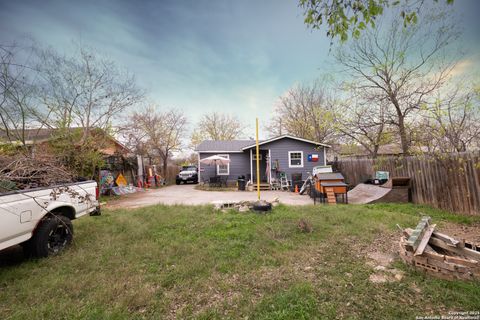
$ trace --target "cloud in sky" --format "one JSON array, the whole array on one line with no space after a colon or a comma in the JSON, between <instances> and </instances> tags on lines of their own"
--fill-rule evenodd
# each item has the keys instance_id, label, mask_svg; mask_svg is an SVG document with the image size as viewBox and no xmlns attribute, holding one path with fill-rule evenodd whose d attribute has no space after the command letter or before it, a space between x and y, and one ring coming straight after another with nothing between
<instances>
[{"instance_id":1,"label":"cloud in sky","mask_svg":"<svg viewBox=\"0 0 480 320\"><path fill-rule=\"evenodd\" d=\"M305 27L301 10L295 0L236 1L214 0L180 1L176 0L164 1L92 1L37 0L15 1L0 0L0 42L16 39L23 35L30 35L43 45L49 45L60 51L67 52L73 48L72 41L93 47L136 75L139 84L147 90L149 97L163 107L174 107L182 109L188 114L192 123L205 111L221 111L233 113L253 126L255 116L259 116L263 125L269 119L278 98L294 84L304 81L310 81L335 68L329 53L330 46L323 30L312 32ZM466 33L463 42L475 50L479 49L478 37L480 24L473 13L478 12L478 1L455 1L454 7L465 16ZM473 63L480 64L478 55Z\"/></svg>"},{"instance_id":2,"label":"cloud in sky","mask_svg":"<svg viewBox=\"0 0 480 320\"><path fill-rule=\"evenodd\" d=\"M462 59L456 63L456 64L450 72L449 76L453 77L464 76L462 75L470 74L474 72L478 73L480 70L480 65L476 62L480 61L480 54L477 54L472 56Z\"/></svg>"}]
</instances>

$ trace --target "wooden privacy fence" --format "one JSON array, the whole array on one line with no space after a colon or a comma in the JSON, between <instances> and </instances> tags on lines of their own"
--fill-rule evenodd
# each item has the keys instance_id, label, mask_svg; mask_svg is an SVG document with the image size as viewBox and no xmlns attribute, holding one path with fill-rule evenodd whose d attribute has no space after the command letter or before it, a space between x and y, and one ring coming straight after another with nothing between
<instances>
[{"instance_id":1,"label":"wooden privacy fence","mask_svg":"<svg viewBox=\"0 0 480 320\"><path fill-rule=\"evenodd\" d=\"M345 177L346 182L353 186L364 181L368 178L374 177L375 171L389 171L391 176L407 176L411 178L412 198L414 203L431 205L437 208L465 214L480 215L480 152L449 154L438 156L429 156L425 155L404 157L392 157L372 159L340 159L334 165Z\"/></svg>"}]
</instances>

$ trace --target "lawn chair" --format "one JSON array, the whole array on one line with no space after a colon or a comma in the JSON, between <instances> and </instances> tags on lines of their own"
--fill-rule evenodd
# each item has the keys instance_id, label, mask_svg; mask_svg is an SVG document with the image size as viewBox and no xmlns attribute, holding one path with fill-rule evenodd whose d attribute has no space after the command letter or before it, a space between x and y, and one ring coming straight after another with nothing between
<instances>
[{"instance_id":1,"label":"lawn chair","mask_svg":"<svg viewBox=\"0 0 480 320\"><path fill-rule=\"evenodd\" d=\"M223 185L226 189L227 185L227 179L228 181L227 177L222 178L221 176L219 180L219 185L221 188Z\"/></svg>"},{"instance_id":2,"label":"lawn chair","mask_svg":"<svg viewBox=\"0 0 480 320\"><path fill-rule=\"evenodd\" d=\"M271 185L271 190L280 190L281 188L281 184L279 180L275 178L272 178Z\"/></svg>"},{"instance_id":3,"label":"lawn chair","mask_svg":"<svg viewBox=\"0 0 480 320\"><path fill-rule=\"evenodd\" d=\"M221 187L221 180L219 176L213 176L215 177L210 177L209 180L209 187Z\"/></svg>"}]
</instances>

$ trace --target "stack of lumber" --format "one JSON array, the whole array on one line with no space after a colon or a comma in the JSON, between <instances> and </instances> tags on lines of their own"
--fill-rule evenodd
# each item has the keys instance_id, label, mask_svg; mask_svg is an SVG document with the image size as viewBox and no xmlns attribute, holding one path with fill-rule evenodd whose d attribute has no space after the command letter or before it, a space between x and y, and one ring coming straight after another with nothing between
<instances>
[{"instance_id":1,"label":"stack of lumber","mask_svg":"<svg viewBox=\"0 0 480 320\"><path fill-rule=\"evenodd\" d=\"M399 243L400 245L400 256L406 263L417 269L443 279L458 279L471 280L475 279L480 280L480 248L474 244L452 238L435 230L436 225L431 223L430 217L423 217L415 229L405 229Z\"/></svg>"}]
</instances>

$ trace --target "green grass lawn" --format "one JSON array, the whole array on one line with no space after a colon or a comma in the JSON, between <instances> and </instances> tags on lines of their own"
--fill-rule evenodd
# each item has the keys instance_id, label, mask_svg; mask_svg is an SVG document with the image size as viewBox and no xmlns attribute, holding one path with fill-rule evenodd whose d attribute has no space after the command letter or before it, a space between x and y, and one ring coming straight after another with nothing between
<instances>
[{"instance_id":1,"label":"green grass lawn","mask_svg":"<svg viewBox=\"0 0 480 320\"><path fill-rule=\"evenodd\" d=\"M440 228L446 221L468 224L479 221L415 205L380 205L350 206L335 206L277 207L267 215L216 212L209 206L155 206L133 210L104 211L102 216L82 218L75 222L75 243L60 256L35 261L31 260L0 267L0 319L133 319L137 318L256 319L331 319L337 318L368 319L409 319L428 314L445 315L448 310L467 311L480 310L480 283L438 280L410 270L397 261L394 266L406 272L402 281L382 284L370 283L369 276L374 272L361 248L369 247L373 240L383 237L390 242L397 225L415 227L421 212L430 215ZM313 225L313 233L301 233L296 224L302 217Z\"/></svg>"}]
</instances>

